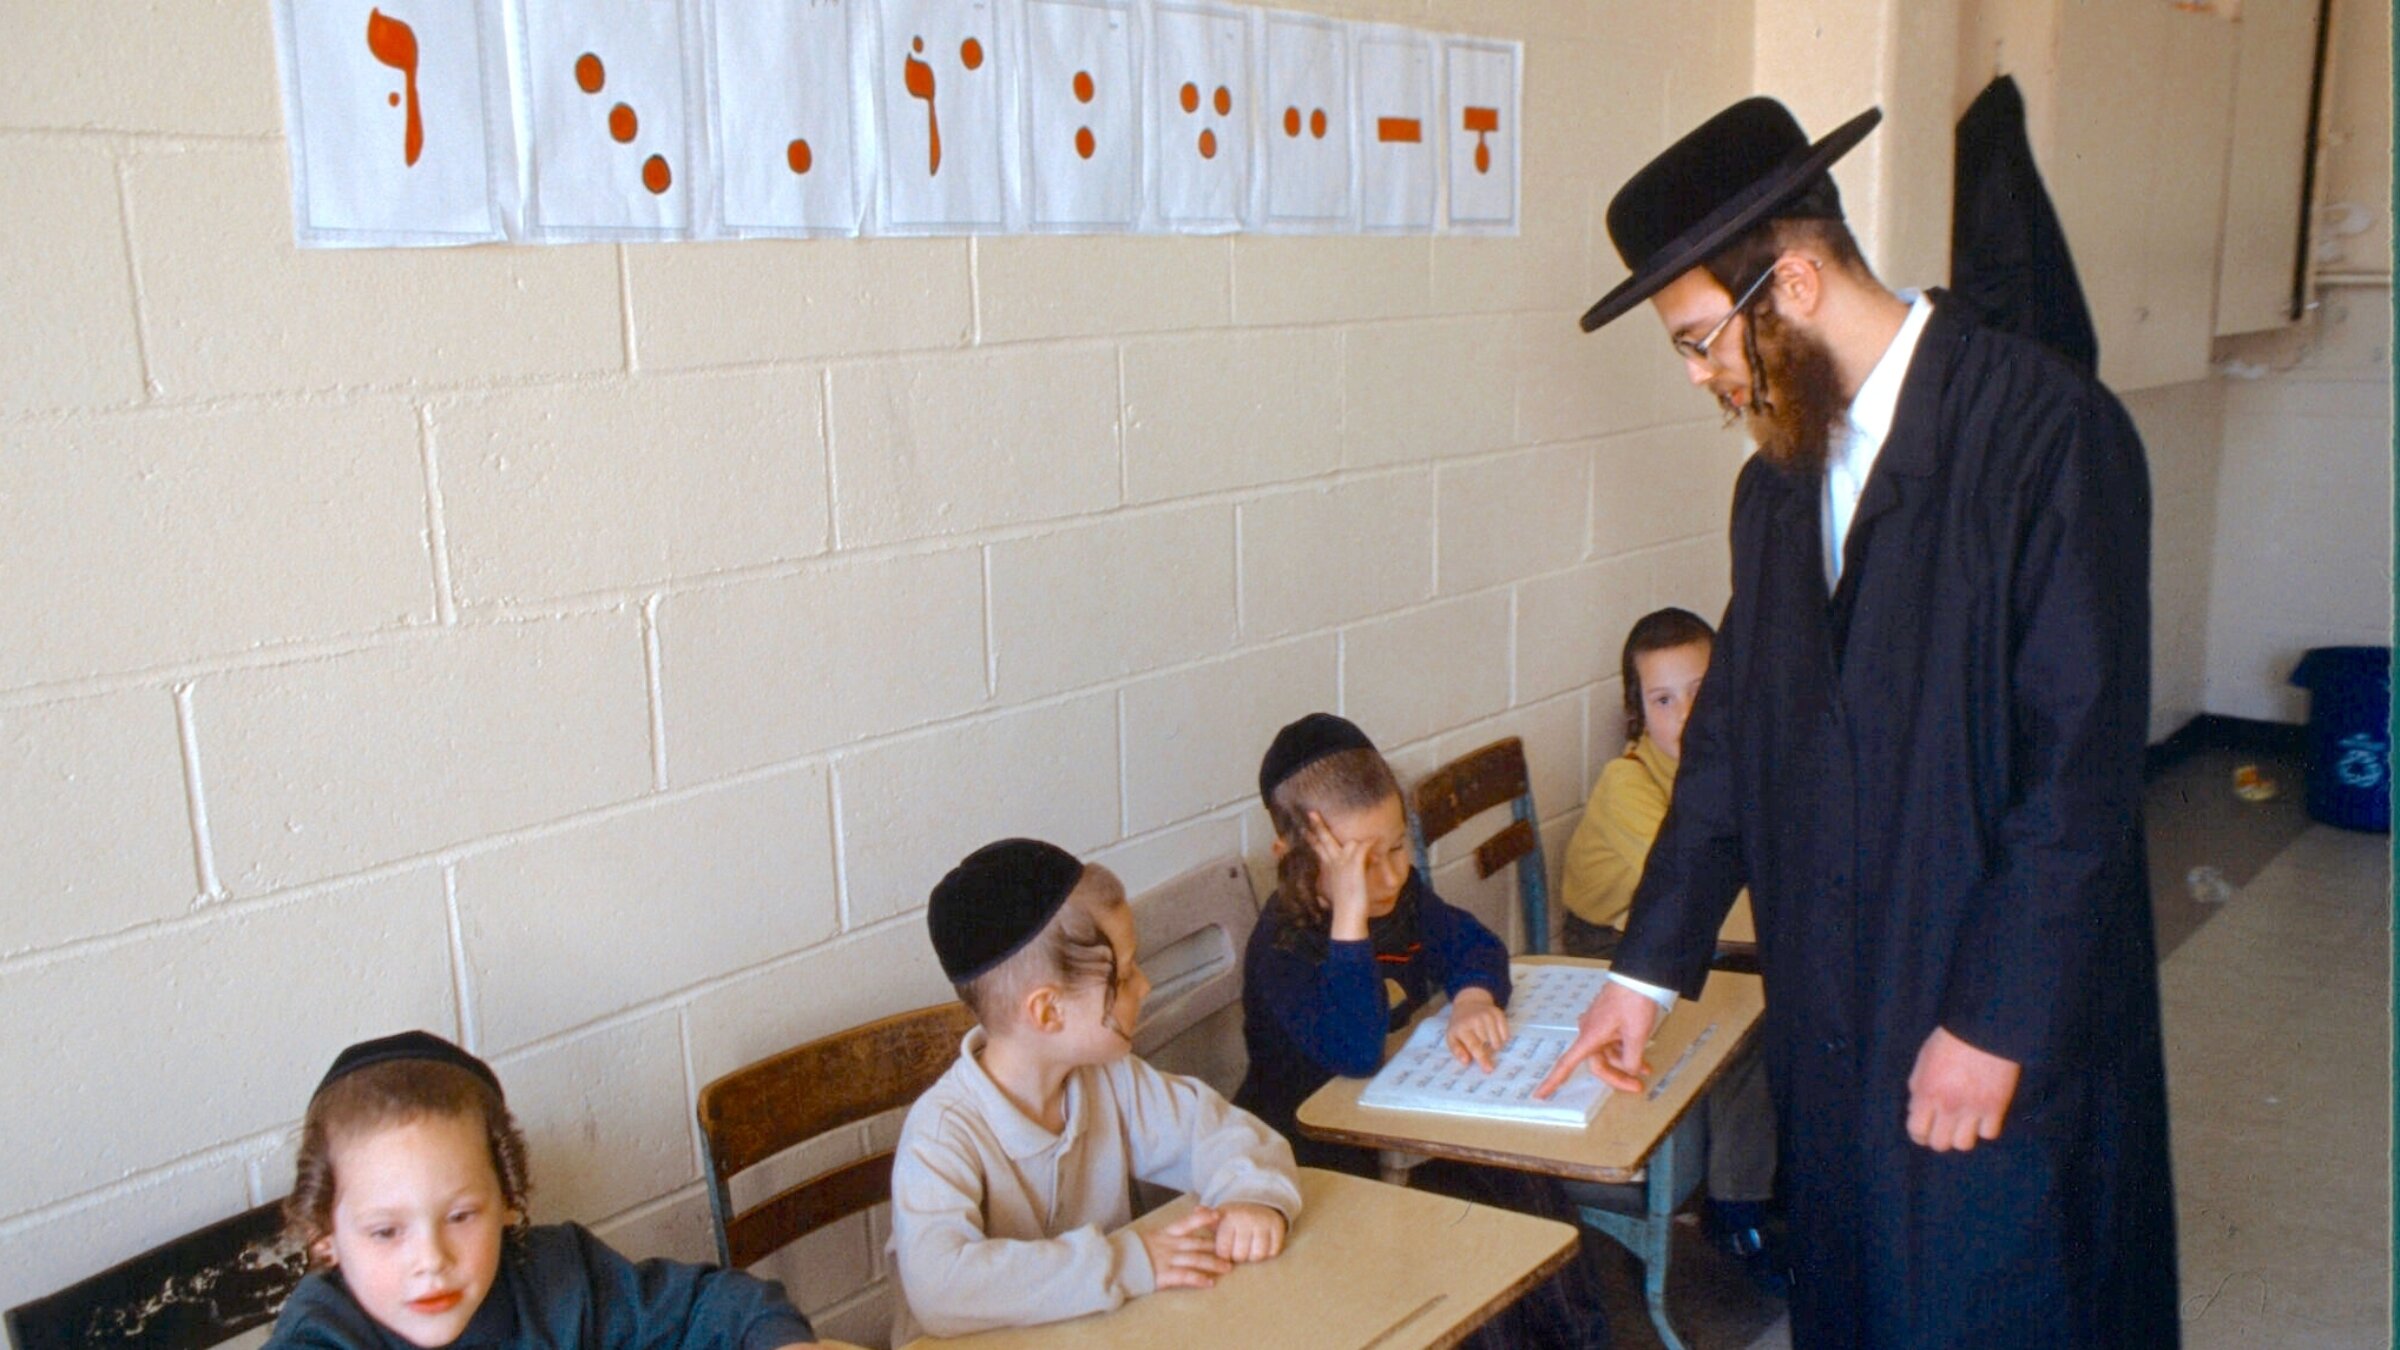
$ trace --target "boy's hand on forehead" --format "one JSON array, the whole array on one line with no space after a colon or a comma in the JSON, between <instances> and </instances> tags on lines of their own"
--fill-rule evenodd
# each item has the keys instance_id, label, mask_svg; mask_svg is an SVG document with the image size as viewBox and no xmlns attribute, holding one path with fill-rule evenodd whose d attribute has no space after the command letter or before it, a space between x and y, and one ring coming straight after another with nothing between
<instances>
[{"instance_id":1,"label":"boy's hand on forehead","mask_svg":"<svg viewBox=\"0 0 2400 1350\"><path fill-rule=\"evenodd\" d=\"M1363 838L1344 841L1338 837L1318 812L1310 811L1305 820L1306 843L1319 862L1318 893L1330 909L1335 939L1354 940L1365 937L1369 906L1366 870L1373 843Z\"/></svg>"}]
</instances>

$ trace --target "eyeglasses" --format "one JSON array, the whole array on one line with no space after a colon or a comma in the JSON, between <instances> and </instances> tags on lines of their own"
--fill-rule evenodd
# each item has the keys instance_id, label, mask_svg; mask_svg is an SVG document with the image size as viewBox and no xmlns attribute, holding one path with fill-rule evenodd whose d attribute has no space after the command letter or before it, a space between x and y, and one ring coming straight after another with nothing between
<instances>
[{"instance_id":1,"label":"eyeglasses","mask_svg":"<svg viewBox=\"0 0 2400 1350\"><path fill-rule=\"evenodd\" d=\"M1705 363L1709 361L1710 349L1734 319L1746 309L1762 288L1775 274L1776 266L1771 266L1750 285L1727 313L1705 334L1696 340L1682 337L1672 339L1671 344L1677 355L1687 360Z\"/></svg>"}]
</instances>

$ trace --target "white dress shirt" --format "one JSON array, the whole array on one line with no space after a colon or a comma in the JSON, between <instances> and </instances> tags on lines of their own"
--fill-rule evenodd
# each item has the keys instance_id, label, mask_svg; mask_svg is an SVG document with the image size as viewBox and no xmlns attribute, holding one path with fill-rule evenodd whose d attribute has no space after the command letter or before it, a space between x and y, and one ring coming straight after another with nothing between
<instances>
[{"instance_id":1,"label":"white dress shirt","mask_svg":"<svg viewBox=\"0 0 2400 1350\"><path fill-rule=\"evenodd\" d=\"M1900 329L1860 386L1834 433L1824 477L1821 514L1828 595L1838 585L1847 535L1870 472L1891 430L1906 372L1933 306L1919 291L1905 289L1896 294L1911 305ZM1658 1002L1663 1013L1672 1010L1678 996L1671 990L1613 973L1610 978Z\"/></svg>"}]
</instances>

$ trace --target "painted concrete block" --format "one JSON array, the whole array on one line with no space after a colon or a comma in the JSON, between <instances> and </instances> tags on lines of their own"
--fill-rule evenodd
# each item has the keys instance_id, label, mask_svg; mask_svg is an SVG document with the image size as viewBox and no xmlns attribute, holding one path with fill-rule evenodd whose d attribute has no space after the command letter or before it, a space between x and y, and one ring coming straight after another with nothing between
<instances>
[{"instance_id":1,"label":"painted concrete block","mask_svg":"<svg viewBox=\"0 0 2400 1350\"><path fill-rule=\"evenodd\" d=\"M1619 557L1517 584L1517 636L1516 695L1520 701L1537 699L1591 684L1619 672L1624 639L1635 622L1652 608L1651 556Z\"/></svg>"},{"instance_id":2,"label":"painted concrete block","mask_svg":"<svg viewBox=\"0 0 2400 1350\"><path fill-rule=\"evenodd\" d=\"M199 892L174 705L165 689L135 689L58 703L0 710L0 817L11 822L12 845L0 854L0 891L11 899L0 911L0 952L15 953L187 914Z\"/></svg>"},{"instance_id":3,"label":"painted concrete block","mask_svg":"<svg viewBox=\"0 0 2400 1350\"><path fill-rule=\"evenodd\" d=\"M1130 685L1124 691L1127 830L1140 834L1255 795L1259 761L1279 727L1307 713L1335 708L1339 698L1336 640L1330 634L1270 648Z\"/></svg>"},{"instance_id":4,"label":"painted concrete block","mask_svg":"<svg viewBox=\"0 0 2400 1350\"><path fill-rule=\"evenodd\" d=\"M998 695L1014 702L1200 657L1229 647L1235 634L1234 513L1222 506L1107 520L1049 534L994 544L990 549L991 620Z\"/></svg>"},{"instance_id":5,"label":"painted concrete block","mask_svg":"<svg viewBox=\"0 0 2400 1350\"><path fill-rule=\"evenodd\" d=\"M134 290L126 252L114 159L96 145L0 140L0 292L10 296L10 322L0 326L0 409L16 410L123 405L140 400L145 390L135 318ZM22 49L0 56L0 70L26 60ZM10 98L0 91L0 108Z\"/></svg>"},{"instance_id":6,"label":"painted concrete block","mask_svg":"<svg viewBox=\"0 0 2400 1350\"><path fill-rule=\"evenodd\" d=\"M405 859L638 796L650 789L649 721L639 631L632 613L615 613L461 629L328 659L224 673L197 681L193 698L204 785L222 884L237 893L252 894Z\"/></svg>"},{"instance_id":7,"label":"painted concrete block","mask_svg":"<svg viewBox=\"0 0 2400 1350\"><path fill-rule=\"evenodd\" d=\"M1506 594L1489 594L1446 602L1393 617L1367 621L1343 632L1344 713L1381 744L1403 745L1445 729L1500 711L1509 701L1510 605Z\"/></svg>"},{"instance_id":8,"label":"painted concrete block","mask_svg":"<svg viewBox=\"0 0 2400 1350\"><path fill-rule=\"evenodd\" d=\"M1126 495L1130 501L1150 501L1326 474L1339 464L1342 447L1342 337L1332 330L1287 330L1263 332L1239 331L1128 342L1124 358Z\"/></svg>"},{"instance_id":9,"label":"painted concrete block","mask_svg":"<svg viewBox=\"0 0 2400 1350\"><path fill-rule=\"evenodd\" d=\"M223 144L137 159L126 170L151 379L163 394L178 398L566 376L624 369L625 359L615 249L602 245L531 248L300 250L294 244L283 146L275 144Z\"/></svg>"},{"instance_id":10,"label":"painted concrete block","mask_svg":"<svg viewBox=\"0 0 2400 1350\"><path fill-rule=\"evenodd\" d=\"M0 126L227 136L271 136L281 130L275 50L268 7L237 0L191 0L164 6L140 0L81 0L71 5L30 4L11 7L11 40L0 53Z\"/></svg>"},{"instance_id":11,"label":"painted concrete block","mask_svg":"<svg viewBox=\"0 0 2400 1350\"><path fill-rule=\"evenodd\" d=\"M1434 495L1430 473L1406 473L1287 492L1246 502L1240 508L1242 556L1242 634L1245 639L1269 638L1358 619L1420 601L1432 594Z\"/></svg>"},{"instance_id":12,"label":"painted concrete block","mask_svg":"<svg viewBox=\"0 0 2400 1350\"><path fill-rule=\"evenodd\" d=\"M626 267L635 362L638 369L678 369L962 347L969 339L972 322L967 239L765 240L628 246Z\"/></svg>"},{"instance_id":13,"label":"painted concrete block","mask_svg":"<svg viewBox=\"0 0 2400 1350\"><path fill-rule=\"evenodd\" d=\"M814 372L779 370L640 379L632 383L497 391L435 406L432 419L453 587L462 604L537 600L628 587L806 557L827 548L829 523L819 382Z\"/></svg>"},{"instance_id":14,"label":"painted concrete block","mask_svg":"<svg viewBox=\"0 0 2400 1350\"><path fill-rule=\"evenodd\" d=\"M0 1172L0 1214L17 1214L295 1120L333 1055L351 1042L411 1027L457 1033L439 871L422 869L282 905L229 915L193 927L82 951L62 960L15 970L0 984L1 1072L12 1083L53 1085L47 1090L0 1093L0 1136L11 1141L12 1163ZM59 1113L63 1100L75 1103L76 1128L61 1130Z\"/></svg>"},{"instance_id":15,"label":"painted concrete block","mask_svg":"<svg viewBox=\"0 0 2400 1350\"><path fill-rule=\"evenodd\" d=\"M848 921L853 928L920 909L934 884L965 854L994 839L1021 835L1044 839L1080 855L1118 838L1119 764L1114 695L1100 694L947 727L841 757L835 765Z\"/></svg>"},{"instance_id":16,"label":"painted concrete block","mask_svg":"<svg viewBox=\"0 0 2400 1350\"><path fill-rule=\"evenodd\" d=\"M482 1045L496 1049L516 1046L821 942L838 930L828 801L822 766L812 765L655 804L465 858L457 866L458 911L468 966L469 992Z\"/></svg>"},{"instance_id":17,"label":"painted concrete block","mask_svg":"<svg viewBox=\"0 0 2400 1350\"><path fill-rule=\"evenodd\" d=\"M11 541L11 591L20 599L18 639L0 646L0 685L66 680L236 654L283 642L330 638L431 622L435 612L422 471L413 416L404 403L381 399L335 406L125 414L11 428L0 464L0 536Z\"/></svg>"},{"instance_id":18,"label":"painted concrete block","mask_svg":"<svg viewBox=\"0 0 2400 1350\"><path fill-rule=\"evenodd\" d=\"M657 611L668 777L677 786L701 782L970 710L985 698L984 581L980 551L971 549L814 570L793 576L668 595Z\"/></svg>"},{"instance_id":19,"label":"painted concrete block","mask_svg":"<svg viewBox=\"0 0 2400 1350\"><path fill-rule=\"evenodd\" d=\"M1533 451L1440 470L1437 536L1439 585L1444 594L1472 591L1571 566L1585 555L1590 452L1575 447Z\"/></svg>"},{"instance_id":20,"label":"painted concrete block","mask_svg":"<svg viewBox=\"0 0 2400 1350\"><path fill-rule=\"evenodd\" d=\"M1102 511L1119 503L1117 370L1113 352L1104 346L1003 351L836 366L832 372L830 420L837 532L843 547L907 540Z\"/></svg>"},{"instance_id":21,"label":"painted concrete block","mask_svg":"<svg viewBox=\"0 0 2400 1350\"><path fill-rule=\"evenodd\" d=\"M977 238L975 275L980 341L991 343L1187 330L1224 326L1231 318L1231 241L1222 238L1008 236Z\"/></svg>"},{"instance_id":22,"label":"painted concrete block","mask_svg":"<svg viewBox=\"0 0 2400 1350\"><path fill-rule=\"evenodd\" d=\"M679 1014L671 1009L496 1062L512 1111L526 1135L536 1222L578 1221L590 1224L656 1198L697 1179Z\"/></svg>"},{"instance_id":23,"label":"painted concrete block","mask_svg":"<svg viewBox=\"0 0 2400 1350\"><path fill-rule=\"evenodd\" d=\"M1479 453L1508 447L1513 437L1512 322L1498 318L1449 318L1407 323L1362 325L1348 330L1345 340L1343 464L1352 467L1404 463Z\"/></svg>"}]
</instances>

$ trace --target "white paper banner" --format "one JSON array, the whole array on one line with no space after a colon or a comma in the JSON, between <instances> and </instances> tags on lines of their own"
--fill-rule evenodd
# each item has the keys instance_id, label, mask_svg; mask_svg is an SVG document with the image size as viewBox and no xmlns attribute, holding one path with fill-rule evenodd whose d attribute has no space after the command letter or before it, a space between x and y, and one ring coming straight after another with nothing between
<instances>
[{"instance_id":1,"label":"white paper banner","mask_svg":"<svg viewBox=\"0 0 2400 1350\"><path fill-rule=\"evenodd\" d=\"M853 66L855 5L844 0L718 0L708 6L709 56L708 70L719 220L728 232L739 234L854 234L863 229L865 198L857 186L868 152L859 135Z\"/></svg>"},{"instance_id":2,"label":"white paper banner","mask_svg":"<svg viewBox=\"0 0 2400 1350\"><path fill-rule=\"evenodd\" d=\"M1404 29L1361 25L1356 30L1354 63L1357 73L1353 122L1359 133L1359 225L1368 232L1428 233L1434 229L1441 174L1438 131L1439 109L1435 96L1436 47L1429 36Z\"/></svg>"},{"instance_id":3,"label":"white paper banner","mask_svg":"<svg viewBox=\"0 0 2400 1350\"><path fill-rule=\"evenodd\" d=\"M997 0L879 0L879 25L870 59L881 156L878 172L883 195L879 224L887 233L951 233L1000 232L1007 220L1004 168L1003 110L1011 105L1004 95L1003 31Z\"/></svg>"},{"instance_id":4,"label":"white paper banner","mask_svg":"<svg viewBox=\"0 0 2400 1350\"><path fill-rule=\"evenodd\" d=\"M1243 227L1249 199L1254 144L1253 27L1249 11L1189 0L1157 0L1151 7L1149 30L1152 46L1147 122L1155 182L1155 220L1161 229L1194 233L1232 232Z\"/></svg>"},{"instance_id":5,"label":"white paper banner","mask_svg":"<svg viewBox=\"0 0 2400 1350\"><path fill-rule=\"evenodd\" d=\"M516 0L519 99L529 127L527 231L537 238L674 238L691 226L692 184L700 178L687 116L690 105L685 77L684 12L679 0Z\"/></svg>"},{"instance_id":6,"label":"white paper banner","mask_svg":"<svg viewBox=\"0 0 2400 1350\"><path fill-rule=\"evenodd\" d=\"M1130 232L1138 226L1141 210L1141 98L1132 0L1025 0L1023 159L1028 174L1028 223L1035 229Z\"/></svg>"},{"instance_id":7,"label":"white paper banner","mask_svg":"<svg viewBox=\"0 0 2400 1350\"><path fill-rule=\"evenodd\" d=\"M1447 173L1449 189L1448 227L1461 232L1515 234L1519 227L1518 139L1521 48L1513 43L1451 37L1445 44Z\"/></svg>"},{"instance_id":8,"label":"white paper banner","mask_svg":"<svg viewBox=\"0 0 2400 1350\"><path fill-rule=\"evenodd\" d=\"M1262 223L1266 229L1331 232L1351 228L1355 217L1351 163L1351 107L1347 29L1341 22L1315 16L1269 12L1264 25Z\"/></svg>"},{"instance_id":9,"label":"white paper banner","mask_svg":"<svg viewBox=\"0 0 2400 1350\"><path fill-rule=\"evenodd\" d=\"M507 175L510 159L505 135L494 152L492 127L506 127L502 35L472 0L410 0L387 11L369 0L279 0L276 13L292 154L296 238L307 244L468 243L505 238L493 168Z\"/></svg>"},{"instance_id":10,"label":"white paper banner","mask_svg":"<svg viewBox=\"0 0 2400 1350\"><path fill-rule=\"evenodd\" d=\"M299 243L323 247L878 234L1344 232L1513 234L1519 229L1522 45L1201 0L274 0Z\"/></svg>"}]
</instances>

